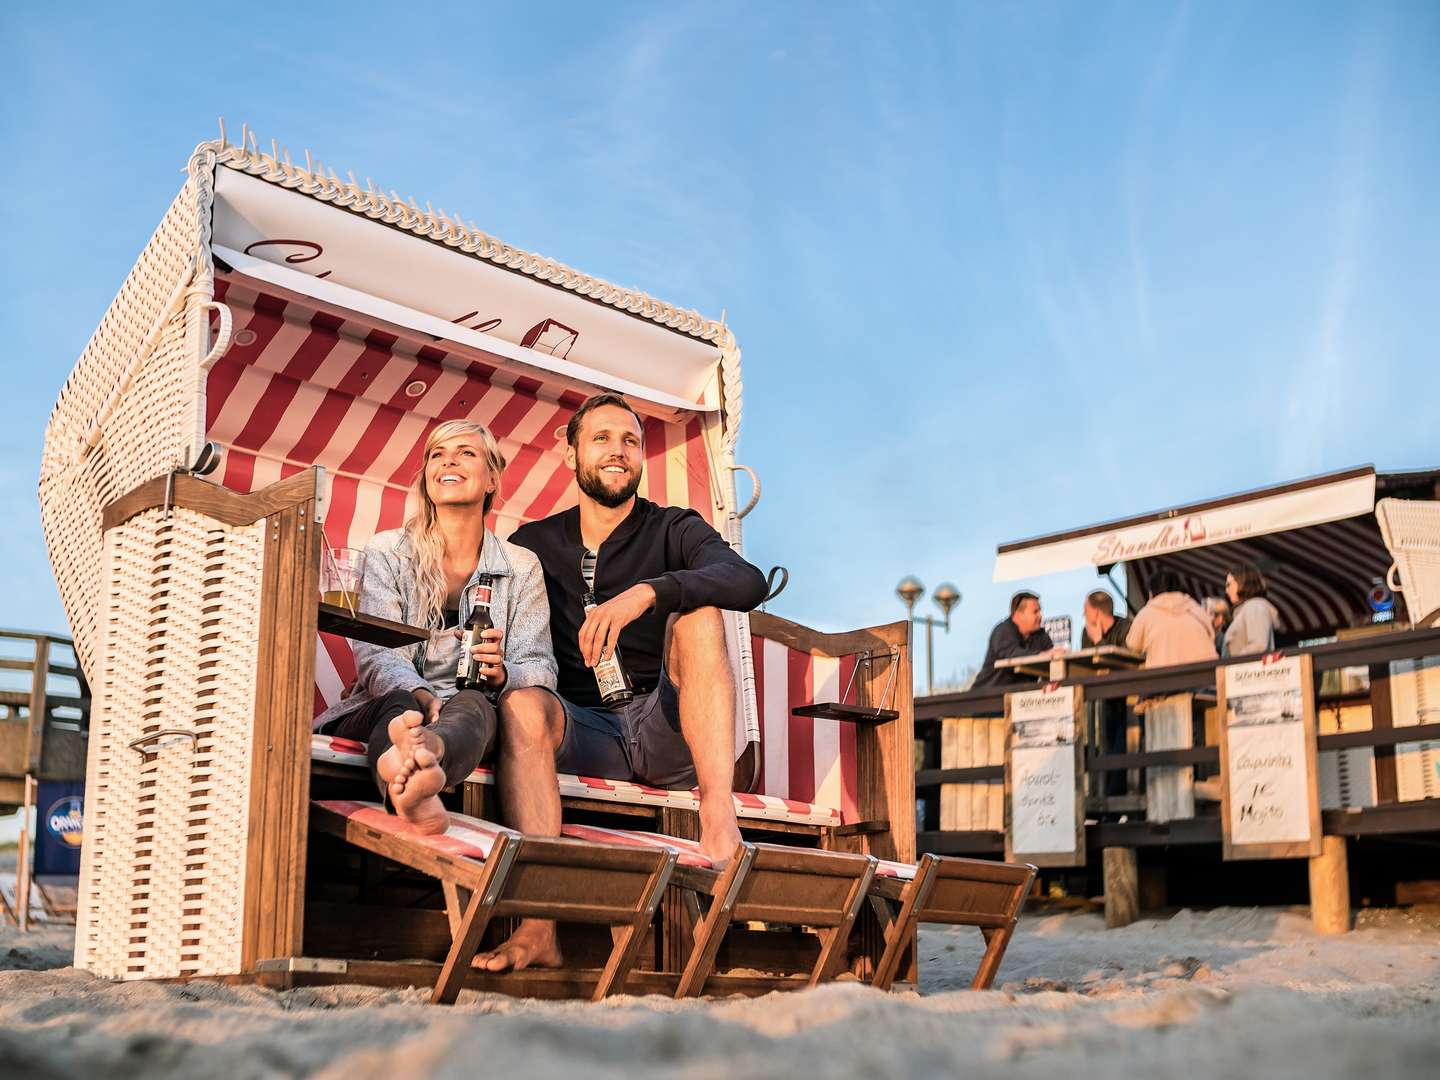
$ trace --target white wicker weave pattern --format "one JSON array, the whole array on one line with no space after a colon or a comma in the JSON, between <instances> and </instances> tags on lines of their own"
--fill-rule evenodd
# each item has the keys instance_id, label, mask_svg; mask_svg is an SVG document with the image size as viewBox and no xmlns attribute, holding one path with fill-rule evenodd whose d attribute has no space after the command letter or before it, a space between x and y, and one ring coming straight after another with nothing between
<instances>
[{"instance_id":1,"label":"white wicker weave pattern","mask_svg":"<svg viewBox=\"0 0 1440 1080\"><path fill-rule=\"evenodd\" d=\"M155 508L109 531L105 539L107 585L103 614L105 668L95 688L86 826L76 944L76 965L109 978L147 978L226 974L240 971L254 703L265 521L230 529L196 512L176 508L168 519ZM152 739L138 750L128 744L148 736Z\"/></svg>"},{"instance_id":2,"label":"white wicker weave pattern","mask_svg":"<svg viewBox=\"0 0 1440 1080\"><path fill-rule=\"evenodd\" d=\"M188 178L100 323L60 393L47 428L39 486L44 533L82 668L90 672L96 653L95 603L102 581L99 521L102 507L134 487L181 463L196 443L203 420L201 360L208 348L206 310L213 297L213 271L208 251L210 206L213 200L214 154L202 146L191 160Z\"/></svg>"},{"instance_id":3,"label":"white wicker weave pattern","mask_svg":"<svg viewBox=\"0 0 1440 1080\"><path fill-rule=\"evenodd\" d=\"M1440 502L1387 499L1377 501L1376 515L1383 540L1393 556L1399 575L1398 589L1403 595L1411 622L1417 624L1440 609Z\"/></svg>"}]
</instances>

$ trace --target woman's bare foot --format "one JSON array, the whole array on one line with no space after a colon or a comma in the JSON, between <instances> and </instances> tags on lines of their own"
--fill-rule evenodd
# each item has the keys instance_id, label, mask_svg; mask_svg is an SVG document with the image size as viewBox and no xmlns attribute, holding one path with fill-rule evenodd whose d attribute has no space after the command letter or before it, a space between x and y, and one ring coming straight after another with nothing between
<instances>
[{"instance_id":1,"label":"woman's bare foot","mask_svg":"<svg viewBox=\"0 0 1440 1080\"><path fill-rule=\"evenodd\" d=\"M390 792L397 815L411 825L416 831L427 834L444 833L448 827L448 814L438 796L445 785L445 775L435 755L425 746L417 746L414 751L411 761L398 777L390 783Z\"/></svg>"},{"instance_id":2,"label":"woman's bare foot","mask_svg":"<svg viewBox=\"0 0 1440 1080\"><path fill-rule=\"evenodd\" d=\"M472 966L478 969L493 972L516 971L529 967L542 968L555 968L561 966L562 958L556 937L555 922L546 920L524 919L506 942L494 950L476 955L472 961Z\"/></svg>"},{"instance_id":3,"label":"woman's bare foot","mask_svg":"<svg viewBox=\"0 0 1440 1080\"><path fill-rule=\"evenodd\" d=\"M413 752L419 746L424 746L432 752L438 761L443 758L444 744L430 729L424 727L424 716L416 710L409 710L398 715L389 722L387 729L392 745L384 751L377 762L377 771L381 780L388 785L413 769Z\"/></svg>"}]
</instances>

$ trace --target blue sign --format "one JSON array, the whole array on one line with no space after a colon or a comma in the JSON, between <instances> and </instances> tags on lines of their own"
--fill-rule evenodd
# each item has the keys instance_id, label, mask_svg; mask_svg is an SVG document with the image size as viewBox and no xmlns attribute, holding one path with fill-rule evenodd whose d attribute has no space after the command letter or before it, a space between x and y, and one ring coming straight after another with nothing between
<instances>
[{"instance_id":1,"label":"blue sign","mask_svg":"<svg viewBox=\"0 0 1440 1080\"><path fill-rule=\"evenodd\" d=\"M80 854L84 831L84 782L60 782L42 781L38 786L36 835L34 870L36 876L78 876L80 868Z\"/></svg>"}]
</instances>

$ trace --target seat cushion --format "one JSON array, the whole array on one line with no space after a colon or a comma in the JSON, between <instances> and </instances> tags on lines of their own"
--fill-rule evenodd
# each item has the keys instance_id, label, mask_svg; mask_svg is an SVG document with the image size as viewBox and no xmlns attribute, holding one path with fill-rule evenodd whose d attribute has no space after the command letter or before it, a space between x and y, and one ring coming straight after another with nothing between
<instances>
[{"instance_id":1,"label":"seat cushion","mask_svg":"<svg viewBox=\"0 0 1440 1080\"><path fill-rule=\"evenodd\" d=\"M627 804L698 810L698 791L691 789L660 789L629 781L558 774L561 797L614 801ZM774 820L822 826L836 826L842 823L839 809L772 796L738 793L733 796L737 817L761 820ZM362 768L366 767L365 744L357 741L318 734L312 736L312 760ZM481 765L467 780L489 785L495 782L493 768Z\"/></svg>"}]
</instances>

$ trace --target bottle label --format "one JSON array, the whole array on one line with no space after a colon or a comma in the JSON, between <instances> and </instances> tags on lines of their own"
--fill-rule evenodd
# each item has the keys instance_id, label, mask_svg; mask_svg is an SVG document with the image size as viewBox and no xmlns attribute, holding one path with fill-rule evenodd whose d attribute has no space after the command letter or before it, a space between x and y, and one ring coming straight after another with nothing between
<instances>
[{"instance_id":1,"label":"bottle label","mask_svg":"<svg viewBox=\"0 0 1440 1080\"><path fill-rule=\"evenodd\" d=\"M482 583L474 586L472 590L471 599L472 608L490 608L492 601L492 586L486 583Z\"/></svg>"},{"instance_id":2,"label":"bottle label","mask_svg":"<svg viewBox=\"0 0 1440 1080\"><path fill-rule=\"evenodd\" d=\"M462 683L470 679L474 663L471 650L476 643L476 629L472 627L466 629L462 637L460 652L457 665L457 680Z\"/></svg>"},{"instance_id":3,"label":"bottle label","mask_svg":"<svg viewBox=\"0 0 1440 1080\"><path fill-rule=\"evenodd\" d=\"M595 667L594 671L598 687L602 698L608 698L616 694L623 694L626 690L625 680L618 665L613 658L600 661Z\"/></svg>"}]
</instances>

